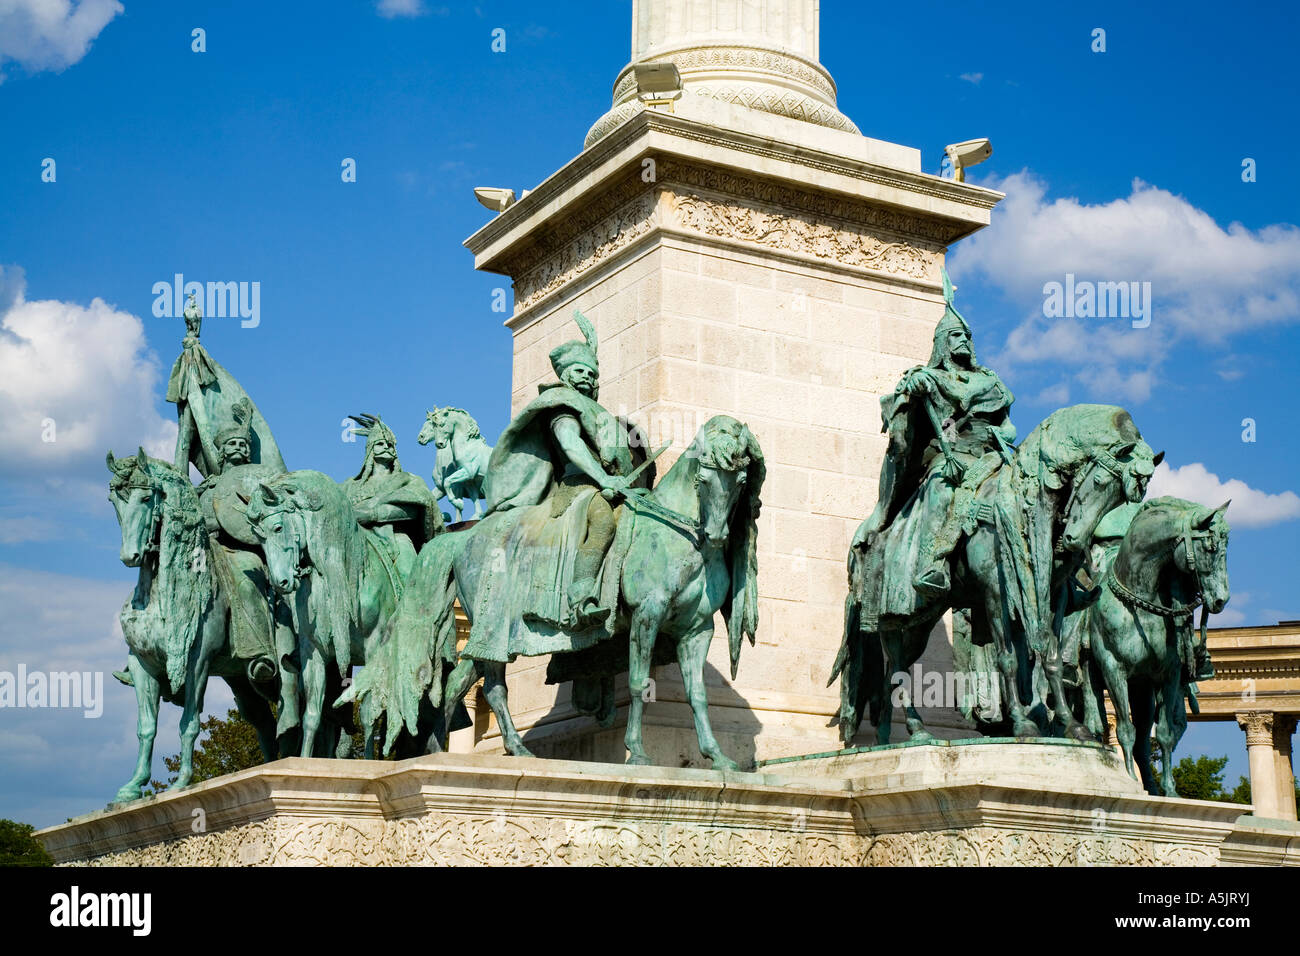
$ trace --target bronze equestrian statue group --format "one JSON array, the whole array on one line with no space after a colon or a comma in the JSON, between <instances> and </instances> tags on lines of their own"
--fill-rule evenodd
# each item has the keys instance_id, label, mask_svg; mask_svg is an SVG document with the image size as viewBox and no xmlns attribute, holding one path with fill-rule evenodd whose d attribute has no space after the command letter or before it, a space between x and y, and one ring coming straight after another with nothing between
<instances>
[{"instance_id":1,"label":"bronze equestrian statue group","mask_svg":"<svg viewBox=\"0 0 1300 956\"><path fill-rule=\"evenodd\" d=\"M548 683L572 682L574 705L607 727L616 716L615 680L627 674L626 746L631 764L649 763L641 726L654 665L678 662L702 755L717 769L737 769L713 735L704 680L705 658L721 611L734 679L743 643L755 641L758 625L757 534L766 465L757 435L730 415L714 415L675 458L648 446L643 431L601 405L597 335L592 323L575 312L581 336L549 354L554 375L490 447L470 414L452 406L429 410L417 441L437 445L433 490L399 464L396 435L378 415L352 416L366 444L359 472L341 483L318 471L288 471L267 423L245 390L200 344L201 314L191 300L182 347L167 386L180 421L174 462L109 456L110 496L121 526L121 560L140 574L121 615L129 662L117 677L136 691L139 747L135 771L115 799L136 800L149 780L160 700L181 705L181 768L174 787L188 786L207 678L222 676L257 733L264 756L347 756L355 718L366 734L366 756L410 756L445 749L448 732L466 724L463 698L480 680L509 755L531 755L509 712L505 668L520 657L549 656ZM1078 405L1055 412L1017 444L1011 393L995 372L977 363L970 326L956 308L945 272L945 310L928 364L909 370L880 404L889 444L875 506L850 545L843 640L829 677L840 684L839 732L847 747L869 720L880 744L889 744L895 703L914 741L930 736L901 681L949 611L960 658L982 669L996 691L966 715L990 735L1098 737L1108 693L1131 772L1136 759L1149 787L1171 793L1169 758L1186 722L1181 704L1211 672L1204 645L1204 616L1228 601L1224 512L1168 498L1141 504L1160 456L1153 453L1127 412L1112 405ZM1166 762L1158 784L1149 777L1147 735L1153 724ZM469 639L459 646L455 619L463 610ZM444 496L455 513L455 525L436 505ZM1203 608L1200 636L1190 625L1196 607Z\"/></svg>"}]
</instances>

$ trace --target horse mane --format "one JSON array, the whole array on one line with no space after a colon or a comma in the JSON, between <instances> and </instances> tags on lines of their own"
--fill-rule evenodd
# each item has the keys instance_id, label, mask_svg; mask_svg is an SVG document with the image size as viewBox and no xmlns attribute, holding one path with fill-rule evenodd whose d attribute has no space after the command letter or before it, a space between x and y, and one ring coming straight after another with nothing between
<instances>
[{"instance_id":1,"label":"horse mane","mask_svg":"<svg viewBox=\"0 0 1300 956\"><path fill-rule=\"evenodd\" d=\"M159 535L158 567L149 591L146 614L156 619L165 650L167 678L173 695L184 686L189 655L212 594L211 572L207 564L207 534L196 491L190 480L167 461L147 457L142 465L139 456L133 456L128 467L114 467L109 490L115 493L143 483L162 486L162 520Z\"/></svg>"},{"instance_id":2,"label":"horse mane","mask_svg":"<svg viewBox=\"0 0 1300 956\"><path fill-rule=\"evenodd\" d=\"M733 473L744 471L746 475L744 489L738 499L729 526L729 535L725 553L730 579L729 592L720 609L727 624L732 678L736 678L743 639L747 636L752 646L755 642L758 623L757 550L757 521L761 507L761 492L766 473L765 461L757 440L748 427L730 416L718 415L707 421L688 451L695 450L689 475L693 478L701 464Z\"/></svg>"},{"instance_id":3,"label":"horse mane","mask_svg":"<svg viewBox=\"0 0 1300 956\"><path fill-rule=\"evenodd\" d=\"M365 567L367 545L350 500L336 481L321 472L302 470L278 476L266 484L287 498L285 510L304 514L305 545L310 558L312 576L321 580L309 590L308 605L314 631L313 640L319 647L332 649L340 673L344 674L351 662L351 634L361 619L359 582ZM247 515L250 521L255 522L270 509L257 493L250 498Z\"/></svg>"},{"instance_id":4,"label":"horse mane","mask_svg":"<svg viewBox=\"0 0 1300 956\"><path fill-rule=\"evenodd\" d=\"M1040 486L1052 476L1058 479L1068 479L1089 459L1099 446L1108 449L1118 444L1141 441L1141 436L1129 413L1119 406L1081 404L1058 409L1034 428L1019 447L1015 458L1018 484Z\"/></svg>"},{"instance_id":5,"label":"horse mane","mask_svg":"<svg viewBox=\"0 0 1300 956\"><path fill-rule=\"evenodd\" d=\"M478 424L472 415L465 410L457 407L448 406L434 411L431 415L438 416L453 417L457 420L465 423L468 429L468 433L465 437L469 439L481 439L482 435Z\"/></svg>"}]
</instances>

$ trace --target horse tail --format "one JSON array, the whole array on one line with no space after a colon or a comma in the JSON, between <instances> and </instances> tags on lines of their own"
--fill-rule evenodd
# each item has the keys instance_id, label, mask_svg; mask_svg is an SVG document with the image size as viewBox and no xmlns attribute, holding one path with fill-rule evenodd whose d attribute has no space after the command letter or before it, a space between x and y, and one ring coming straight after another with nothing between
<instances>
[{"instance_id":1,"label":"horse tail","mask_svg":"<svg viewBox=\"0 0 1300 956\"><path fill-rule=\"evenodd\" d=\"M844 626L841 646L828 681L828 688L838 678L841 683L840 693L839 730L842 741L847 745L857 734L866 711L872 723L878 723L881 703L885 697L883 652L878 633L862 631L861 579L863 555L855 549L851 549L848 593L845 600Z\"/></svg>"},{"instance_id":2,"label":"horse tail","mask_svg":"<svg viewBox=\"0 0 1300 956\"><path fill-rule=\"evenodd\" d=\"M389 753L402 729L417 735L422 701L426 699L436 708L441 710L444 664L456 661L455 603L456 593L453 564L470 539L469 533L440 534L424 545L397 607L366 664L350 688L338 700L339 705L360 700L362 723L371 733L384 718L387 727L382 753Z\"/></svg>"}]
</instances>

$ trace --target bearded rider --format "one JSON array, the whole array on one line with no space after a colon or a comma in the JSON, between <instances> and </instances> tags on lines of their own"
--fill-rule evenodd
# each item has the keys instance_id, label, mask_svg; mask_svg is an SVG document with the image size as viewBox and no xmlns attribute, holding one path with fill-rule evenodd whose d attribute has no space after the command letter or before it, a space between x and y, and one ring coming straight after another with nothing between
<instances>
[{"instance_id":1,"label":"bearded rider","mask_svg":"<svg viewBox=\"0 0 1300 956\"><path fill-rule=\"evenodd\" d=\"M344 481L343 488L355 510L358 523L376 532L393 546L393 556L400 578L407 579L415 563L417 551L443 528L442 516L430 491L420 478L402 470L397 455L395 434L377 415L349 416L360 425L356 434L367 438L362 467L357 475Z\"/></svg>"},{"instance_id":2,"label":"bearded rider","mask_svg":"<svg viewBox=\"0 0 1300 956\"><path fill-rule=\"evenodd\" d=\"M293 637L287 622L278 610L273 618L265 562L244 514L244 503L257 484L284 472L281 467L251 462L252 436L249 425L252 405L238 401L233 408L233 420L216 434L214 444L220 456L219 468L198 486L199 502L210 536L212 571L229 597L231 645L237 657L250 660L247 676L254 681L267 681L278 675L281 661L293 652Z\"/></svg>"},{"instance_id":3,"label":"bearded rider","mask_svg":"<svg viewBox=\"0 0 1300 956\"><path fill-rule=\"evenodd\" d=\"M539 598L525 614L573 631L606 623L612 609L600 605L597 578L618 524L614 509L620 496L643 493L645 487L633 487L626 476L634 469L628 426L599 405L599 369L595 329L583 315L574 313L585 340L565 342L550 352L550 362L559 382L541 385L541 394L520 412L507 428L493 452L485 484L487 514L549 502L551 524L577 529L565 537L560 562L572 561L571 583L554 607L546 603L545 588L538 587ZM539 567L536 573L543 579L549 573Z\"/></svg>"},{"instance_id":4,"label":"bearded rider","mask_svg":"<svg viewBox=\"0 0 1300 956\"><path fill-rule=\"evenodd\" d=\"M889 446L881 472L878 502L873 514L861 524L852 542L863 563L858 583L862 593L862 627L874 631L880 615L906 615L947 594L951 585L947 559L968 527L975 493L983 481L1010 457L1016 432L1008 417L1013 396L995 372L976 363L970 327L953 305L953 290L945 269L943 276L946 311L934 334L932 355L927 365L910 368L892 393L881 400L884 429L889 435Z\"/></svg>"}]
</instances>

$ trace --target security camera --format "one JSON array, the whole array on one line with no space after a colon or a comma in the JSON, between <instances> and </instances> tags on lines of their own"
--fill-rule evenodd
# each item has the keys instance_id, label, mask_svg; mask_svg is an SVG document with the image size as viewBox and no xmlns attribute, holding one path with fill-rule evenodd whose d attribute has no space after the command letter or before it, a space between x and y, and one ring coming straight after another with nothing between
<instances>
[{"instance_id":1,"label":"security camera","mask_svg":"<svg viewBox=\"0 0 1300 956\"><path fill-rule=\"evenodd\" d=\"M955 181L964 182L964 172L965 168L981 163L990 157L992 153L992 147L989 139L976 139L946 146L945 152L953 167Z\"/></svg>"},{"instance_id":2,"label":"security camera","mask_svg":"<svg viewBox=\"0 0 1300 956\"><path fill-rule=\"evenodd\" d=\"M671 104L683 95L683 82L678 68L673 62L664 61L660 62L639 63L634 65L634 73L637 85L638 99L648 106Z\"/></svg>"},{"instance_id":3,"label":"security camera","mask_svg":"<svg viewBox=\"0 0 1300 956\"><path fill-rule=\"evenodd\" d=\"M476 198L481 205L497 212L503 212L516 202L516 197L513 189L496 187L475 187L474 192Z\"/></svg>"}]
</instances>

